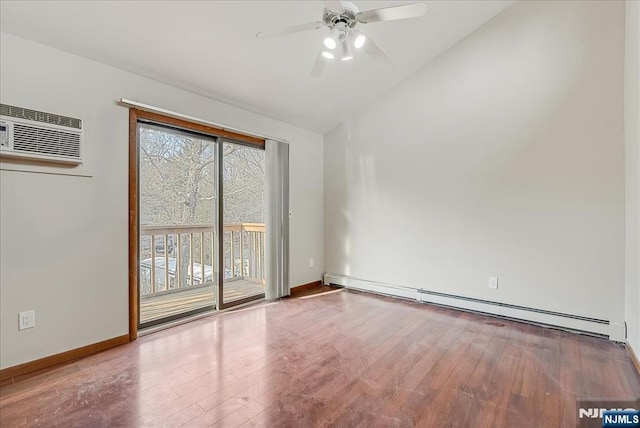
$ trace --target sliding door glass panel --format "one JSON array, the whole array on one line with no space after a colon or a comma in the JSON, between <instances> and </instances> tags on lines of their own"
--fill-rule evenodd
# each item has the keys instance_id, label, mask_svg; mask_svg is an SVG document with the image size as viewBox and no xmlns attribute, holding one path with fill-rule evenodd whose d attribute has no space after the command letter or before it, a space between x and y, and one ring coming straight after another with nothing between
<instances>
[{"instance_id":1,"label":"sliding door glass panel","mask_svg":"<svg viewBox=\"0 0 640 428\"><path fill-rule=\"evenodd\" d=\"M222 253L223 275L221 308L227 307L264 297L265 277L265 168L265 153L262 149L225 142L222 146L223 155L221 171L223 192L222 207L223 230Z\"/></svg>"},{"instance_id":2,"label":"sliding door glass panel","mask_svg":"<svg viewBox=\"0 0 640 428\"><path fill-rule=\"evenodd\" d=\"M138 123L139 157L139 261L139 325L145 327L215 308L218 276L215 272L218 258L216 230L216 202L217 182L216 143L215 139L170 128L150 124Z\"/></svg>"}]
</instances>

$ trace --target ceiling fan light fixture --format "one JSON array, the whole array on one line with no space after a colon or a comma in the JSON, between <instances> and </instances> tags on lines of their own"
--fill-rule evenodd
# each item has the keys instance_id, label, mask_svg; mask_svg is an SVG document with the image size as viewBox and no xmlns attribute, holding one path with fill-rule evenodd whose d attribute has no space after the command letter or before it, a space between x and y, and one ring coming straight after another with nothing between
<instances>
[{"instance_id":1,"label":"ceiling fan light fixture","mask_svg":"<svg viewBox=\"0 0 640 428\"><path fill-rule=\"evenodd\" d=\"M322 56L327 59L334 59L334 56L331 52L327 51L322 51Z\"/></svg>"},{"instance_id":2,"label":"ceiling fan light fixture","mask_svg":"<svg viewBox=\"0 0 640 428\"><path fill-rule=\"evenodd\" d=\"M323 42L325 47L331 50L335 49L337 47L338 31L336 28L333 28Z\"/></svg>"},{"instance_id":3,"label":"ceiling fan light fixture","mask_svg":"<svg viewBox=\"0 0 640 428\"><path fill-rule=\"evenodd\" d=\"M366 38L364 34L360 33L356 36L356 37L354 41L354 46L356 49L360 49L365 43L366 42Z\"/></svg>"},{"instance_id":4,"label":"ceiling fan light fixture","mask_svg":"<svg viewBox=\"0 0 640 428\"><path fill-rule=\"evenodd\" d=\"M337 45L334 39L328 37L324 39L324 46L329 49L335 49Z\"/></svg>"},{"instance_id":5,"label":"ceiling fan light fixture","mask_svg":"<svg viewBox=\"0 0 640 428\"><path fill-rule=\"evenodd\" d=\"M343 61L347 61L353 59L353 54L351 50L350 46L346 39L346 37L342 37L340 41L341 41L342 49L342 53L341 60Z\"/></svg>"}]
</instances>

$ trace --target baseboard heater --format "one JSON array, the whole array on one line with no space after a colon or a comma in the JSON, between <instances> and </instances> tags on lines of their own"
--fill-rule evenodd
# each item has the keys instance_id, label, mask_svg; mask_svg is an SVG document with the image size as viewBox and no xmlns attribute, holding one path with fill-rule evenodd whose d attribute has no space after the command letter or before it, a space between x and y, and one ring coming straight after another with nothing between
<instances>
[{"instance_id":1,"label":"baseboard heater","mask_svg":"<svg viewBox=\"0 0 640 428\"><path fill-rule=\"evenodd\" d=\"M626 337L624 322L613 322L608 320L510 304L432 291L426 289L388 284L341 275L328 273L324 275L324 283L337 285L353 289L415 300L419 302L428 303L508 318L543 325L561 328L608 338L614 341L624 342Z\"/></svg>"}]
</instances>

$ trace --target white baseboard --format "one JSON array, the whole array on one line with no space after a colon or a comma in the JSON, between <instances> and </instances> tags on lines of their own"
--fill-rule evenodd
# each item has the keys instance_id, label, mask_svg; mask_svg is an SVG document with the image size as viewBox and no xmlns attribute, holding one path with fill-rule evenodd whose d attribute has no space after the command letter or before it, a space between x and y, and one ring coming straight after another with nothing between
<instances>
[{"instance_id":1,"label":"white baseboard","mask_svg":"<svg viewBox=\"0 0 640 428\"><path fill-rule=\"evenodd\" d=\"M484 300L414 288L383 283L355 278L344 275L326 273L323 279L324 285L335 284L347 288L406 298L421 302L430 303L521 320L533 323L546 325L605 336L614 341L624 342L626 337L625 323L595 318L562 313L527 307Z\"/></svg>"}]
</instances>

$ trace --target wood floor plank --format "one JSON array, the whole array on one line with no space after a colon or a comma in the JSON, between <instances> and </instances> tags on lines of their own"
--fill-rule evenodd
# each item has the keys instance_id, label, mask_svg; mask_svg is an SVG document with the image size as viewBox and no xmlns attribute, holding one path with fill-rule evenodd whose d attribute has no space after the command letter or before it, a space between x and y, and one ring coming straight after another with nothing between
<instances>
[{"instance_id":1,"label":"wood floor plank","mask_svg":"<svg viewBox=\"0 0 640 428\"><path fill-rule=\"evenodd\" d=\"M119 427L275 427L343 427L347 426L390 427L436 426L521 427L576 426L576 400L606 398L633 400L640 396L640 379L623 347L608 341L481 315L357 292L343 290L308 299L289 299L212 316L139 338L134 342L0 386L0 427L64 426Z\"/></svg>"}]
</instances>

